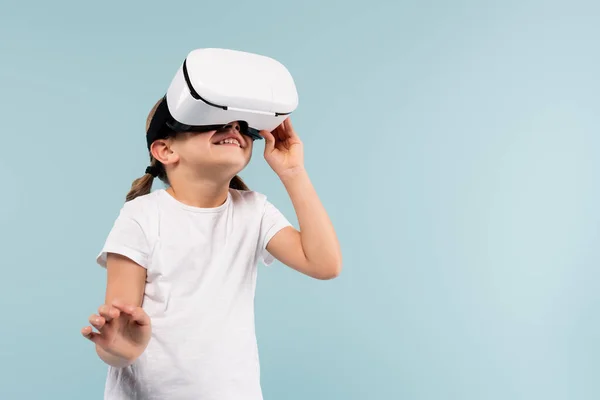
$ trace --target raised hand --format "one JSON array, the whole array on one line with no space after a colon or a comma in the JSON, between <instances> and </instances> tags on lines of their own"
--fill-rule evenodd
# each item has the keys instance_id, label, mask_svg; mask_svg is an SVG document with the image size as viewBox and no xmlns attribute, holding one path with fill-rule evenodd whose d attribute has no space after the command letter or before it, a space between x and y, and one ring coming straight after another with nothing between
<instances>
[{"instance_id":1,"label":"raised hand","mask_svg":"<svg viewBox=\"0 0 600 400\"><path fill-rule=\"evenodd\" d=\"M112 365L128 365L141 355L147 346L151 336L151 320L141 307L124 304L115 300L111 305L105 304L98 308L98 314L92 314L89 319L91 326L87 326L81 330L82 335L96 344L101 358L106 362ZM94 333L92 326L99 331ZM106 354L100 354L102 350Z\"/></svg>"},{"instance_id":2,"label":"raised hand","mask_svg":"<svg viewBox=\"0 0 600 400\"><path fill-rule=\"evenodd\" d=\"M289 173L303 169L304 167L303 144L293 128L290 118L288 118L272 132L264 131L259 132L265 140L264 158L278 176L282 177Z\"/></svg>"}]
</instances>

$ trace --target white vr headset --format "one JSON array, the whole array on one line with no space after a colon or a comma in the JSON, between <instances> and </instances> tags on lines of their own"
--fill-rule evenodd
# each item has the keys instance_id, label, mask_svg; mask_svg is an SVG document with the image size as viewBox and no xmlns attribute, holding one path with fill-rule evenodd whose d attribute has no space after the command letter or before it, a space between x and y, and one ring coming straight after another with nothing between
<instances>
[{"instance_id":1,"label":"white vr headset","mask_svg":"<svg viewBox=\"0 0 600 400\"><path fill-rule=\"evenodd\" d=\"M279 62L269 57L233 50L208 48L191 51L177 72L156 111L146 133L148 148L155 140L165 138L176 132L204 132L220 129L235 121L239 121L242 128L242 132L254 139L260 139L259 131L263 130L272 131L278 126L298 107L298 95L294 81L288 70Z\"/></svg>"}]
</instances>

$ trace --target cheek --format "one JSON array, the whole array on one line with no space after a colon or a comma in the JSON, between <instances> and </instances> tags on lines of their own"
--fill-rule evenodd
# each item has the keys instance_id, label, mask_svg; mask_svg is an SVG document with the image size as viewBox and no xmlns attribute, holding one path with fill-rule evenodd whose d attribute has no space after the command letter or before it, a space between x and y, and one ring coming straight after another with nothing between
<instances>
[{"instance_id":1,"label":"cheek","mask_svg":"<svg viewBox=\"0 0 600 400\"><path fill-rule=\"evenodd\" d=\"M207 147L211 144L211 135L207 133L201 133L193 135L190 139L190 140L194 146Z\"/></svg>"},{"instance_id":2,"label":"cheek","mask_svg":"<svg viewBox=\"0 0 600 400\"><path fill-rule=\"evenodd\" d=\"M189 138L180 144L177 151L183 159L194 160L200 158L204 158L211 152L210 144L209 140L201 135L197 135Z\"/></svg>"},{"instance_id":3,"label":"cheek","mask_svg":"<svg viewBox=\"0 0 600 400\"><path fill-rule=\"evenodd\" d=\"M249 163L252 157L253 150L251 145L248 148L244 149L244 157L246 165Z\"/></svg>"},{"instance_id":4,"label":"cheek","mask_svg":"<svg viewBox=\"0 0 600 400\"><path fill-rule=\"evenodd\" d=\"M210 136L203 134L199 134L191 137L187 146L190 150L196 153L204 153L211 150Z\"/></svg>"}]
</instances>

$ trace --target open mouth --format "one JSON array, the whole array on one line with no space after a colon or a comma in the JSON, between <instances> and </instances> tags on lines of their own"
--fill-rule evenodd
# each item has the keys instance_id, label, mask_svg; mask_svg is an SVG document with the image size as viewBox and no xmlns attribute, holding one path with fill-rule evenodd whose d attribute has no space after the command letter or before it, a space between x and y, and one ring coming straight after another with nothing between
<instances>
[{"instance_id":1,"label":"open mouth","mask_svg":"<svg viewBox=\"0 0 600 400\"><path fill-rule=\"evenodd\" d=\"M241 145L239 141L237 139L233 138L228 138L215 143L217 145L224 145L241 147Z\"/></svg>"}]
</instances>

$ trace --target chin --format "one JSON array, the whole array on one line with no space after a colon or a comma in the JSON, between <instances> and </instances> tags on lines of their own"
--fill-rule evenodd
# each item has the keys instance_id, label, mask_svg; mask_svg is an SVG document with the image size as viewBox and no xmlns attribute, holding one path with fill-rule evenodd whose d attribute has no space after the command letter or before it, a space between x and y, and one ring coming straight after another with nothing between
<instances>
[{"instance_id":1,"label":"chin","mask_svg":"<svg viewBox=\"0 0 600 400\"><path fill-rule=\"evenodd\" d=\"M242 171L248 164L250 160L246 158L241 158L234 159L236 158L231 158L215 160L211 165L217 170L222 171L226 175L231 175L232 177Z\"/></svg>"}]
</instances>

